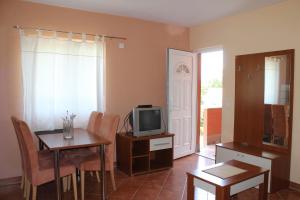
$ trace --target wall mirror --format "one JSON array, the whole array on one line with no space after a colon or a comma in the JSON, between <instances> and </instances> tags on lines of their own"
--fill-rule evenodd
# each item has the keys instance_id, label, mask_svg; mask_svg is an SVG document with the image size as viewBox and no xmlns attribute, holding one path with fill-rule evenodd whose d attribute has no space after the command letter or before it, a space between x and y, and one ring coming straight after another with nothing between
<instances>
[{"instance_id":1,"label":"wall mirror","mask_svg":"<svg viewBox=\"0 0 300 200\"><path fill-rule=\"evenodd\" d=\"M264 124L263 143L267 145L271 145L276 146L287 148L289 147L291 131L292 121L291 119L292 115L293 82L293 76L294 52L292 51L290 52L288 51L276 52L276 55L266 55L264 59L265 63L264 72Z\"/></svg>"}]
</instances>

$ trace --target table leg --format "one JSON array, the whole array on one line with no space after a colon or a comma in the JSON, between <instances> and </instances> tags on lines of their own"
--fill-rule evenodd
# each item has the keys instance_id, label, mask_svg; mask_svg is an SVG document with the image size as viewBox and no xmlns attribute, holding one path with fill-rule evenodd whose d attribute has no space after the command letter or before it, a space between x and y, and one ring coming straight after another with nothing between
<instances>
[{"instance_id":1,"label":"table leg","mask_svg":"<svg viewBox=\"0 0 300 200\"><path fill-rule=\"evenodd\" d=\"M266 172L264 175L264 181L263 183L259 185L259 200L267 200L268 186L268 180L269 172Z\"/></svg>"},{"instance_id":2,"label":"table leg","mask_svg":"<svg viewBox=\"0 0 300 200\"><path fill-rule=\"evenodd\" d=\"M57 200L61 200L62 199L61 192L60 177L60 172L59 161L60 155L58 154L60 154L59 150L55 150L54 153L54 171L56 184L57 196Z\"/></svg>"},{"instance_id":3,"label":"table leg","mask_svg":"<svg viewBox=\"0 0 300 200\"><path fill-rule=\"evenodd\" d=\"M193 180L194 178L192 175L188 174L187 175L187 200L194 200L195 193L195 189Z\"/></svg>"},{"instance_id":4,"label":"table leg","mask_svg":"<svg viewBox=\"0 0 300 200\"><path fill-rule=\"evenodd\" d=\"M230 187L218 187L217 185L216 190L216 200L229 200L230 198Z\"/></svg>"},{"instance_id":5,"label":"table leg","mask_svg":"<svg viewBox=\"0 0 300 200\"><path fill-rule=\"evenodd\" d=\"M106 181L105 160L105 145L103 144L101 145L100 146L100 150L99 154L100 153L101 169L101 191L100 189L101 193L101 199L106 199Z\"/></svg>"},{"instance_id":6,"label":"table leg","mask_svg":"<svg viewBox=\"0 0 300 200\"><path fill-rule=\"evenodd\" d=\"M43 150L43 144L41 140L39 138L39 150Z\"/></svg>"}]
</instances>

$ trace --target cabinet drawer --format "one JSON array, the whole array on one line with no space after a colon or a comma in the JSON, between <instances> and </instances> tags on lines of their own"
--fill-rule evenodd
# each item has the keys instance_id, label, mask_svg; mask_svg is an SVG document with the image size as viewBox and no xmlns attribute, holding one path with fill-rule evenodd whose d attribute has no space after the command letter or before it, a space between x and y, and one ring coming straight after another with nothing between
<instances>
[{"instance_id":1,"label":"cabinet drawer","mask_svg":"<svg viewBox=\"0 0 300 200\"><path fill-rule=\"evenodd\" d=\"M150 151L154 151L164 149L172 148L172 137L164 137L166 138L162 138L150 139Z\"/></svg>"}]
</instances>

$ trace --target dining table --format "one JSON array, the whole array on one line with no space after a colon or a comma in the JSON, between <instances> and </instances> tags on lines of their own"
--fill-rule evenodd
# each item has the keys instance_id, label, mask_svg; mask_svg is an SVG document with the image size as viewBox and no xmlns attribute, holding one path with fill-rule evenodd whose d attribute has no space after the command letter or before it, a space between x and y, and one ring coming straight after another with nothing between
<instances>
[{"instance_id":1,"label":"dining table","mask_svg":"<svg viewBox=\"0 0 300 200\"><path fill-rule=\"evenodd\" d=\"M112 142L102 137L92 133L84 129L79 128L75 128L73 138L69 139L65 139L63 136L63 133L55 132L39 134L36 134L41 144L54 153L54 170L56 186L57 194L57 200L62 200L61 186L59 165L60 167L60 153L65 150L85 148L94 147L99 147L99 154L101 166L101 177L100 190L101 192L100 199L107 199L106 185L105 168L105 145L108 145Z\"/></svg>"}]
</instances>

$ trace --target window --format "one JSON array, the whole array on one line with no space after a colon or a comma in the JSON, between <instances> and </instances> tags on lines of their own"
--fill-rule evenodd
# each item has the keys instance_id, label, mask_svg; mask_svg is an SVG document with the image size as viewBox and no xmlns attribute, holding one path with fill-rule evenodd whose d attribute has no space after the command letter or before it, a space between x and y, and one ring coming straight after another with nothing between
<instances>
[{"instance_id":1,"label":"window","mask_svg":"<svg viewBox=\"0 0 300 200\"><path fill-rule=\"evenodd\" d=\"M94 110L103 111L104 107L104 63L104 42L98 37L93 38L93 40L87 40L85 33L78 39L74 39L71 33L66 37L58 37L56 32L51 35L38 31L34 34L25 33L21 29L20 34L22 62L24 118L34 131L62 128L62 117L65 116L67 110L77 115L74 122L75 127L86 127L90 113Z\"/></svg>"},{"instance_id":2,"label":"window","mask_svg":"<svg viewBox=\"0 0 300 200\"><path fill-rule=\"evenodd\" d=\"M278 104L279 102L279 92L280 72L280 59L273 57L266 57L265 60L265 83L264 96L264 100L265 104ZM270 89L273 88L275 89Z\"/></svg>"}]
</instances>

